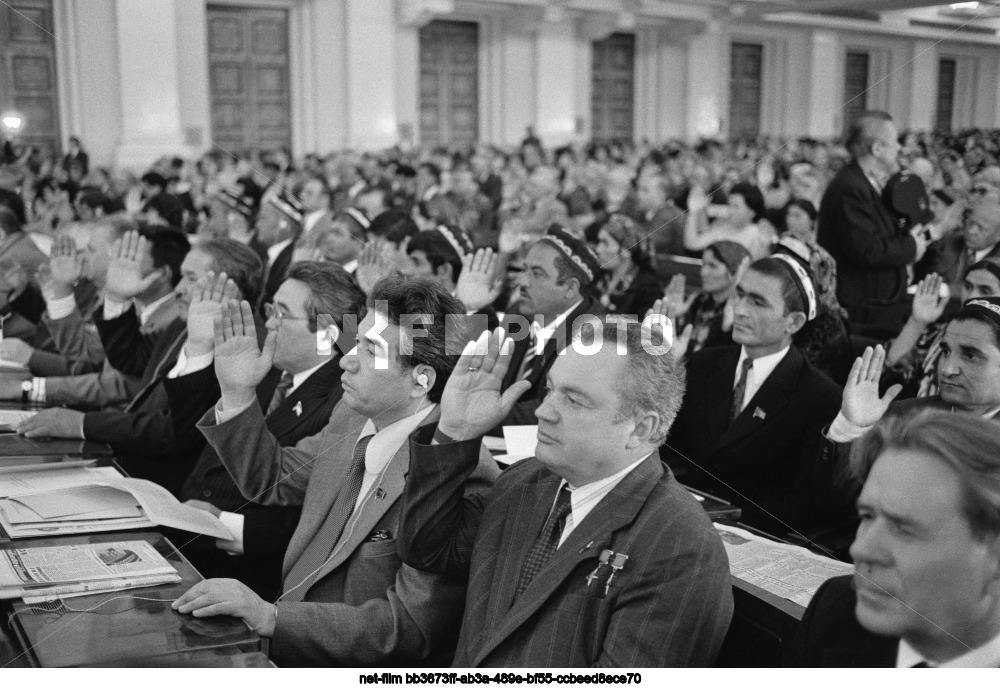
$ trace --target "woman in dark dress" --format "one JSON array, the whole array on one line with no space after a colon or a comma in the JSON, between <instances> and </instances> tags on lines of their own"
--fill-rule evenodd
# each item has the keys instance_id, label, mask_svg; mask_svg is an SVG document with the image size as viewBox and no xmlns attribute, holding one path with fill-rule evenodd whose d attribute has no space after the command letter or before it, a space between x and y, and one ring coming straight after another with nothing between
<instances>
[{"instance_id":1,"label":"woman in dark dress","mask_svg":"<svg viewBox=\"0 0 1000 688\"><path fill-rule=\"evenodd\" d=\"M622 214L612 214L598 231L596 251L603 273L597 285L601 302L606 312L636 315L641 320L647 311L662 294L662 286L652 269L650 243L633 220Z\"/></svg>"}]
</instances>

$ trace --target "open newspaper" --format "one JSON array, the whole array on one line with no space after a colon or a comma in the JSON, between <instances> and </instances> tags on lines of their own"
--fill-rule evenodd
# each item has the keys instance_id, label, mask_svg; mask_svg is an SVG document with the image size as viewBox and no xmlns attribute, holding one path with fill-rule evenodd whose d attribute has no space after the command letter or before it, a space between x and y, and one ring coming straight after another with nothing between
<instances>
[{"instance_id":1,"label":"open newspaper","mask_svg":"<svg viewBox=\"0 0 1000 688\"><path fill-rule=\"evenodd\" d=\"M89 593L181 581L177 571L150 543L142 540L119 542L10 549L0 550L0 599L9 599L18 597Z\"/></svg>"},{"instance_id":2,"label":"open newspaper","mask_svg":"<svg viewBox=\"0 0 1000 688\"><path fill-rule=\"evenodd\" d=\"M722 538L729 559L731 575L757 586L773 594L806 607L819 587L829 578L854 573L853 565L815 554L801 547L766 539L742 529L716 523L715 527Z\"/></svg>"},{"instance_id":3,"label":"open newspaper","mask_svg":"<svg viewBox=\"0 0 1000 688\"><path fill-rule=\"evenodd\" d=\"M213 515L180 503L169 491L150 481L126 478L110 467L75 466L68 468L54 467L50 464L0 472L0 525L11 539L31 537L93 533L149 527L160 525L228 540L233 537L227 528Z\"/></svg>"}]
</instances>

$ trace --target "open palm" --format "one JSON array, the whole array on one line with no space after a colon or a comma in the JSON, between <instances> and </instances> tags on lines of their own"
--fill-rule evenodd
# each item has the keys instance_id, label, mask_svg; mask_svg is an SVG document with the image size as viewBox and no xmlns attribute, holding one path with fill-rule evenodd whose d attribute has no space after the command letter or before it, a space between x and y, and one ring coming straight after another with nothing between
<instances>
[{"instance_id":1,"label":"open palm","mask_svg":"<svg viewBox=\"0 0 1000 688\"><path fill-rule=\"evenodd\" d=\"M879 397L879 382L885 357L885 349L880 345L873 348L867 347L862 356L855 360L843 392L841 412L847 420L861 427L869 427L878 422L885 414L889 406L902 389L901 385L894 385L886 391L884 396Z\"/></svg>"},{"instance_id":2,"label":"open palm","mask_svg":"<svg viewBox=\"0 0 1000 688\"><path fill-rule=\"evenodd\" d=\"M147 240L134 231L129 231L112 247L112 259L109 264L106 279L106 292L116 300L125 301L140 294L154 284L161 274L158 269L144 276L142 268L143 259L147 254Z\"/></svg>"},{"instance_id":3,"label":"open palm","mask_svg":"<svg viewBox=\"0 0 1000 688\"><path fill-rule=\"evenodd\" d=\"M256 388L272 367L276 340L276 331L269 331L262 350L257 343L256 330L250 305L247 301L230 300L221 312L221 318L215 323L215 370L223 396L253 396Z\"/></svg>"},{"instance_id":4,"label":"open palm","mask_svg":"<svg viewBox=\"0 0 1000 688\"><path fill-rule=\"evenodd\" d=\"M469 311L477 311L495 301L500 294L502 282L496 279L496 268L499 257L493 253L492 249L479 249L475 254L466 255L463 259L463 268L456 285L456 296Z\"/></svg>"}]
</instances>

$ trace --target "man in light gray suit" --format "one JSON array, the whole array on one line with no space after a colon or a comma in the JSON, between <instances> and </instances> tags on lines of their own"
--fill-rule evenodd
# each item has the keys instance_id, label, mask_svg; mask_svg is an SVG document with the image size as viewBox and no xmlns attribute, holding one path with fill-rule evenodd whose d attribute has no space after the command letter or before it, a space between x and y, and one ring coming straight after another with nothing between
<instances>
[{"instance_id":1,"label":"man in light gray suit","mask_svg":"<svg viewBox=\"0 0 1000 688\"><path fill-rule=\"evenodd\" d=\"M211 579L193 586L172 607L195 616L238 615L270 641L270 657L282 665L412 666L420 661L442 666L454 648L465 592L463 580L418 571L402 564L396 551L402 494L409 465L408 436L420 427L434 427L439 415L437 404L455 359L446 353L445 317L464 314L464 306L431 281L394 275L376 284L370 296L368 313L358 328L357 345L341 360L343 400L334 410L328 425L317 435L300 441L294 448L281 448L266 427L255 396L255 386L271 367L276 338L270 331L261 352L254 336L250 304L231 302L216 329L215 365L222 392L219 404L198 423L245 497L263 505L303 505L302 516L284 557L282 594L273 604L260 598L242 583L228 579ZM469 491L484 492L500 472L482 446ZM425 314L421 324L411 323L408 314Z\"/></svg>"}]
</instances>

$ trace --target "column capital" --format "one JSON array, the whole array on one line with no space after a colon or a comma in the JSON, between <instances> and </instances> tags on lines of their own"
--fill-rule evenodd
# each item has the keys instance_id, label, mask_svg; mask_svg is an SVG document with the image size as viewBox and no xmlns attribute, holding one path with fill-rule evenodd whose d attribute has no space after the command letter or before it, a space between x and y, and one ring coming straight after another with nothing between
<instances>
[{"instance_id":1,"label":"column capital","mask_svg":"<svg viewBox=\"0 0 1000 688\"><path fill-rule=\"evenodd\" d=\"M456 8L456 0L396 0L396 13L397 23L401 26L411 28L420 28L436 18L454 13Z\"/></svg>"}]
</instances>

